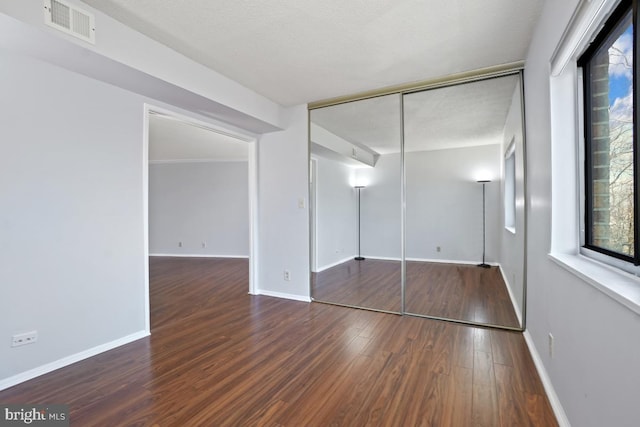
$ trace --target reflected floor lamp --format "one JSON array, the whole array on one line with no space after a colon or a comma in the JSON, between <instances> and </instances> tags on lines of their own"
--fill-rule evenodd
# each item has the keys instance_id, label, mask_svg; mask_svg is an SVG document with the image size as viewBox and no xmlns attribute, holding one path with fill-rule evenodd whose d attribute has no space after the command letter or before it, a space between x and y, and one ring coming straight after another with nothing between
<instances>
[{"instance_id":1,"label":"reflected floor lamp","mask_svg":"<svg viewBox=\"0 0 640 427\"><path fill-rule=\"evenodd\" d=\"M478 267L487 268L491 266L485 263L486 239L486 204L485 191L485 187L487 183L492 182L489 180L478 180L477 182L482 184L482 189L483 205L482 209L483 215L483 246L482 259L482 263L477 265Z\"/></svg>"},{"instance_id":2,"label":"reflected floor lamp","mask_svg":"<svg viewBox=\"0 0 640 427\"><path fill-rule=\"evenodd\" d=\"M355 186L357 193L357 208L358 214L357 212L358 222L358 255L354 259L358 261L366 260L361 255L361 202L360 197L361 189L365 188L365 186Z\"/></svg>"}]
</instances>

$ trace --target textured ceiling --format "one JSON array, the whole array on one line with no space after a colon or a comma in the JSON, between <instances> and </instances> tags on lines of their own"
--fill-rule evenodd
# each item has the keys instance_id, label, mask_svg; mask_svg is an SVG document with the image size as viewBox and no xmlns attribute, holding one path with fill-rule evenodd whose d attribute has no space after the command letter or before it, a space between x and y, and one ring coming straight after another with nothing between
<instances>
[{"instance_id":1,"label":"textured ceiling","mask_svg":"<svg viewBox=\"0 0 640 427\"><path fill-rule=\"evenodd\" d=\"M300 104L387 86L438 77L524 59L533 29L544 0L234 0L83 0L88 4L154 39L283 105Z\"/></svg>"},{"instance_id":2,"label":"textured ceiling","mask_svg":"<svg viewBox=\"0 0 640 427\"><path fill-rule=\"evenodd\" d=\"M311 110L310 115L310 121L314 123L345 140L357 146L370 149L379 154L388 154L400 151L400 94L394 94L352 102ZM310 138L315 141L313 134Z\"/></svg>"},{"instance_id":3,"label":"textured ceiling","mask_svg":"<svg viewBox=\"0 0 640 427\"><path fill-rule=\"evenodd\" d=\"M519 77L514 75L413 93L404 96L404 141L406 152L457 148L500 143L507 115ZM381 154L396 153L400 151L400 95L395 94L312 110L310 115L311 121L349 142L362 147L367 147Z\"/></svg>"}]
</instances>

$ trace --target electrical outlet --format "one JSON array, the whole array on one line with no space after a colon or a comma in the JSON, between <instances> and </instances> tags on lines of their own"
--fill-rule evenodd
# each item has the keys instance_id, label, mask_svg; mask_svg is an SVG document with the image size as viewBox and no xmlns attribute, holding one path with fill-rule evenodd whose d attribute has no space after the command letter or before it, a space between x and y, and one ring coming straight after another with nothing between
<instances>
[{"instance_id":1,"label":"electrical outlet","mask_svg":"<svg viewBox=\"0 0 640 427\"><path fill-rule=\"evenodd\" d=\"M550 332L548 335L548 347L549 357L553 359L554 357L554 337Z\"/></svg>"},{"instance_id":2,"label":"electrical outlet","mask_svg":"<svg viewBox=\"0 0 640 427\"><path fill-rule=\"evenodd\" d=\"M441 247L439 246L437 246L436 250L438 251L436 252L441 252Z\"/></svg>"},{"instance_id":3,"label":"electrical outlet","mask_svg":"<svg viewBox=\"0 0 640 427\"><path fill-rule=\"evenodd\" d=\"M37 341L38 336L37 331L31 331L26 333L16 334L12 336L12 340L11 347L16 347L34 343Z\"/></svg>"},{"instance_id":4,"label":"electrical outlet","mask_svg":"<svg viewBox=\"0 0 640 427\"><path fill-rule=\"evenodd\" d=\"M285 281L290 281L291 279L290 271L288 270L284 270L283 275Z\"/></svg>"},{"instance_id":5,"label":"electrical outlet","mask_svg":"<svg viewBox=\"0 0 640 427\"><path fill-rule=\"evenodd\" d=\"M183 245L182 241L179 241L178 243L178 247L183 247Z\"/></svg>"},{"instance_id":6,"label":"electrical outlet","mask_svg":"<svg viewBox=\"0 0 640 427\"><path fill-rule=\"evenodd\" d=\"M202 248L206 248L206 242L202 242L201 246L202 244Z\"/></svg>"}]
</instances>

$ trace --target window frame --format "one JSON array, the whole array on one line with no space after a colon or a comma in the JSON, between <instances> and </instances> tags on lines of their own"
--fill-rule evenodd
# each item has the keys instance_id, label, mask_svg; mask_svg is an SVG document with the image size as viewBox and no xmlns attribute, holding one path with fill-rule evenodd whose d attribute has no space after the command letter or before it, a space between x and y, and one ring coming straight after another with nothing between
<instances>
[{"instance_id":1,"label":"window frame","mask_svg":"<svg viewBox=\"0 0 640 427\"><path fill-rule=\"evenodd\" d=\"M550 160L549 167L551 176L550 187L550 236L548 260L580 282L592 287L604 296L619 304L634 314L640 315L640 268L628 262L585 249L581 239L584 229L583 176L584 154L581 91L582 73L577 66L577 59L595 37L618 4L618 0L593 0L578 3L573 9L573 14L562 36L555 45L549 63L547 86L549 99ZM537 131L533 130L534 137L540 137ZM536 91L537 87L535 82L530 84Z\"/></svg>"},{"instance_id":2,"label":"window frame","mask_svg":"<svg viewBox=\"0 0 640 427\"><path fill-rule=\"evenodd\" d=\"M640 171L638 152L638 92L637 88L638 54L639 45L638 40L640 32L637 25L638 21L638 0L622 0L615 8L593 40L578 59L577 64L582 83L580 100L579 105L583 136L583 143L581 148L584 156L581 172L584 197L581 201L582 219L584 223L581 246L587 254L597 254L595 258L606 261L606 257L614 258L612 264L620 266L620 261L636 266L640 265L640 179L639 175ZM633 139L632 143L633 181L633 211L634 239L633 256L626 255L591 243L591 237L593 220L592 207L592 182L593 162L591 150L592 131L590 114L591 110L591 90L590 79L586 77L591 74L591 61L595 58L595 54L609 41L611 36L630 11L633 30L633 53L632 76L633 98Z\"/></svg>"}]
</instances>

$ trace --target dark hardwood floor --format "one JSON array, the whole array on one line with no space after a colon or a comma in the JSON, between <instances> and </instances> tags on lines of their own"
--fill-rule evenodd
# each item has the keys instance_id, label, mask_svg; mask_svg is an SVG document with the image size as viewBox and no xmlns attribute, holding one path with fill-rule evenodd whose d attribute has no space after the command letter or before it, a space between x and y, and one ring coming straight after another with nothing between
<instances>
[{"instance_id":1,"label":"dark hardwood floor","mask_svg":"<svg viewBox=\"0 0 640 427\"><path fill-rule=\"evenodd\" d=\"M485 269L472 265L409 261L407 265L407 283L405 292L406 308L407 313L517 328L521 327L498 266ZM362 261L350 260L331 268L312 275L313 296L315 300L394 312L401 312L401 267L398 261L369 259Z\"/></svg>"},{"instance_id":2,"label":"dark hardwood floor","mask_svg":"<svg viewBox=\"0 0 640 427\"><path fill-rule=\"evenodd\" d=\"M419 426L557 426L556 422L521 334L466 326L452 323L313 303L305 303L247 294L247 260L213 259L151 258L152 336L142 339L0 392L1 403L65 403L71 406L71 426Z\"/></svg>"}]
</instances>

